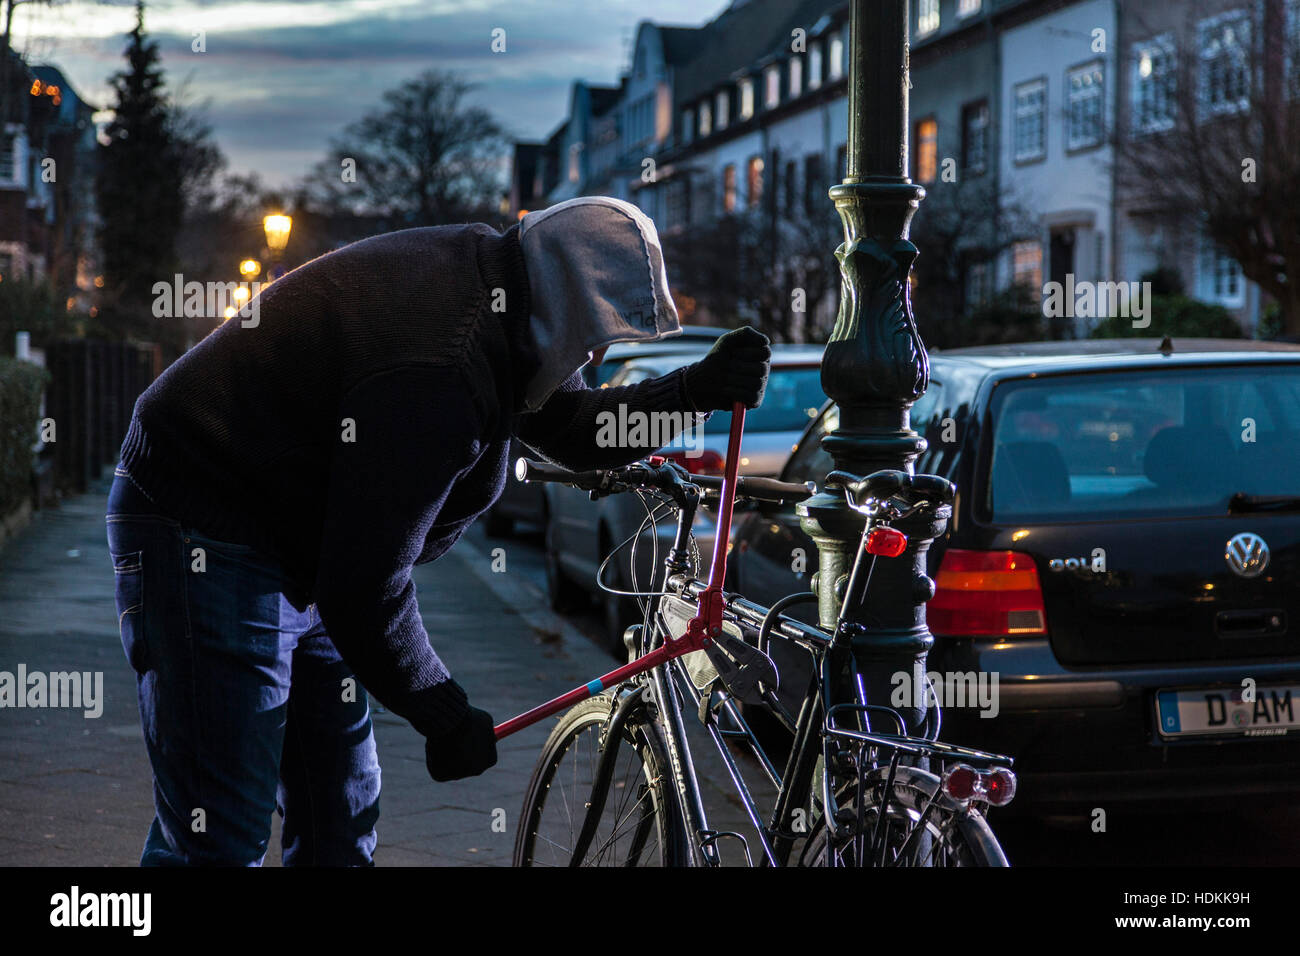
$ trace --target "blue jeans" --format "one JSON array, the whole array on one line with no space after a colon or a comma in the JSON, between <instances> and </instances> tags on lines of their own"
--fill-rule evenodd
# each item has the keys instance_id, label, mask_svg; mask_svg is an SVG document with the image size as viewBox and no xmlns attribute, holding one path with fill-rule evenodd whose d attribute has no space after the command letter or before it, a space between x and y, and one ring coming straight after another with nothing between
<instances>
[{"instance_id":1,"label":"blue jeans","mask_svg":"<svg viewBox=\"0 0 1300 956\"><path fill-rule=\"evenodd\" d=\"M250 547L213 539L162 514L119 468L109 496L106 531L116 576L116 599L123 649L137 676L140 717L154 777L155 816L145 842L141 865L260 865L268 849L273 811L281 811L284 865L372 865L381 777L366 695L332 643L314 606L299 612L284 598L285 573L276 560Z\"/></svg>"}]
</instances>

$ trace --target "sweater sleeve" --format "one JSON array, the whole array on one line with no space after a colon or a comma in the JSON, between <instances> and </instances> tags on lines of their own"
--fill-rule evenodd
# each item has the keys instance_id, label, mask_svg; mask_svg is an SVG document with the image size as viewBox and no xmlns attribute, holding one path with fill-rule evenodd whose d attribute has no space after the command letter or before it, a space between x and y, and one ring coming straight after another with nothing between
<instances>
[{"instance_id":1,"label":"sweater sleeve","mask_svg":"<svg viewBox=\"0 0 1300 956\"><path fill-rule=\"evenodd\" d=\"M551 461L571 470L618 467L633 462L653 452L674 437L693 420L706 421L709 414L692 411L685 392L683 369L668 374L632 385L609 388L588 389L579 371L570 376L537 411L519 416L515 431L518 439ZM618 441L607 441L608 423L620 421L620 405L627 406L623 417L632 413L670 413L663 421L670 429L644 429L647 440L658 437L658 444L635 444L626 440L636 434L620 435Z\"/></svg>"},{"instance_id":2,"label":"sweater sleeve","mask_svg":"<svg viewBox=\"0 0 1300 956\"><path fill-rule=\"evenodd\" d=\"M470 469L481 449L480 424L459 372L445 368L407 367L369 377L350 390L341 401L338 440L332 464L314 597L330 638L362 684L384 704L428 737L452 730L468 712L467 697L432 648L420 614L411 571L456 479Z\"/></svg>"}]
</instances>

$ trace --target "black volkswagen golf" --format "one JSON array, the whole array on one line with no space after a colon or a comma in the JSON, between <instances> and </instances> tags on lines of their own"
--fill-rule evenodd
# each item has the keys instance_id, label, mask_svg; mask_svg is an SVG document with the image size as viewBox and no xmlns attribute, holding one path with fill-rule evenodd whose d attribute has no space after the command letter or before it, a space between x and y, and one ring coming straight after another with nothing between
<instances>
[{"instance_id":1,"label":"black volkswagen golf","mask_svg":"<svg viewBox=\"0 0 1300 956\"><path fill-rule=\"evenodd\" d=\"M949 530L929 553L929 572L938 587L927 616L936 638L928 670L943 679L944 739L1014 756L1022 783L1017 803L1026 807L1293 796L1300 792L1300 346L1245 341L1132 339L981 347L934 353L930 388L912 410L912 426L928 440L915 471L945 475L959 486ZM817 552L790 509L764 509L739 517L732 557L736 587L761 599L809 589ZM781 478L821 483L832 464L819 439L837 427L837 408L825 407L796 447ZM788 687L803 687L799 660L778 660Z\"/></svg>"}]
</instances>

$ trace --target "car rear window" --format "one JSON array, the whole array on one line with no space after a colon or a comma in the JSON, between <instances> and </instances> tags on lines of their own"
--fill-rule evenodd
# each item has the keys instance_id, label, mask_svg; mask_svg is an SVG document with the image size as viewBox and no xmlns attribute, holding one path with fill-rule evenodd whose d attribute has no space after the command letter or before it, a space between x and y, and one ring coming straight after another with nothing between
<instances>
[{"instance_id":1,"label":"car rear window","mask_svg":"<svg viewBox=\"0 0 1300 956\"><path fill-rule=\"evenodd\" d=\"M992 455L987 467L985 508L995 521L1099 520L1128 517L1225 514L1232 495L1298 495L1300 486L1300 365L1276 365L1160 369L1138 372L1107 372L1009 381L996 389L992 403Z\"/></svg>"},{"instance_id":2,"label":"car rear window","mask_svg":"<svg viewBox=\"0 0 1300 956\"><path fill-rule=\"evenodd\" d=\"M826 399L821 387L819 366L805 367L772 368L763 401L759 408L747 411L745 421L745 432L776 432L787 431L802 432L818 414ZM727 433L730 429L731 412L716 412L704 425L705 434Z\"/></svg>"}]
</instances>

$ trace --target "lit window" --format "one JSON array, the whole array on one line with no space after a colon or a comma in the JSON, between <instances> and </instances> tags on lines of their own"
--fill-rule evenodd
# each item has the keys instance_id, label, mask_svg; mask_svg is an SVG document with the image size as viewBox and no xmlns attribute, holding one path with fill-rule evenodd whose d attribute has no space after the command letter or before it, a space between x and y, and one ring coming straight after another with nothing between
<instances>
[{"instance_id":1,"label":"lit window","mask_svg":"<svg viewBox=\"0 0 1300 956\"><path fill-rule=\"evenodd\" d=\"M1039 294L1042 287L1042 247L1039 241L1022 241L1014 243L1012 249L1013 283L1030 289L1035 295Z\"/></svg>"},{"instance_id":2,"label":"lit window","mask_svg":"<svg viewBox=\"0 0 1300 956\"><path fill-rule=\"evenodd\" d=\"M763 190L763 177L764 163L761 157L751 157L747 165L747 199L749 208L757 207L761 202Z\"/></svg>"},{"instance_id":3,"label":"lit window","mask_svg":"<svg viewBox=\"0 0 1300 956\"><path fill-rule=\"evenodd\" d=\"M984 172L987 168L989 123L990 119L989 109L987 101L981 101L965 105L962 110L963 124L963 151L962 166L968 173L977 174Z\"/></svg>"},{"instance_id":4,"label":"lit window","mask_svg":"<svg viewBox=\"0 0 1300 956\"><path fill-rule=\"evenodd\" d=\"M918 0L917 12L917 21L916 31L918 36L924 36L936 31L940 25L940 8L939 0Z\"/></svg>"},{"instance_id":5,"label":"lit window","mask_svg":"<svg viewBox=\"0 0 1300 956\"><path fill-rule=\"evenodd\" d=\"M754 82L752 78L746 77L739 82L739 112L738 119L743 120L752 116L754 112Z\"/></svg>"},{"instance_id":6,"label":"lit window","mask_svg":"<svg viewBox=\"0 0 1300 956\"><path fill-rule=\"evenodd\" d=\"M809 50L808 89L814 90L820 87L822 80L822 48L820 43L814 43Z\"/></svg>"},{"instance_id":7,"label":"lit window","mask_svg":"<svg viewBox=\"0 0 1300 956\"><path fill-rule=\"evenodd\" d=\"M1039 79L1017 85L1014 90L1014 157L1017 162L1025 162L1043 158L1045 154L1045 117L1047 84L1045 80Z\"/></svg>"},{"instance_id":8,"label":"lit window","mask_svg":"<svg viewBox=\"0 0 1300 956\"><path fill-rule=\"evenodd\" d=\"M768 109L776 107L780 101L780 66L773 65L766 68L764 75L765 90L764 95L764 106Z\"/></svg>"},{"instance_id":9,"label":"lit window","mask_svg":"<svg viewBox=\"0 0 1300 956\"><path fill-rule=\"evenodd\" d=\"M734 212L736 207L736 168L734 164L728 164L723 171L723 209L725 213Z\"/></svg>"},{"instance_id":10,"label":"lit window","mask_svg":"<svg viewBox=\"0 0 1300 956\"><path fill-rule=\"evenodd\" d=\"M958 0L957 16L960 18L970 16L980 11L982 5L981 0Z\"/></svg>"},{"instance_id":11,"label":"lit window","mask_svg":"<svg viewBox=\"0 0 1300 956\"><path fill-rule=\"evenodd\" d=\"M937 175L937 121L933 118L928 118L919 122L916 127L915 177L917 181L923 184L933 183Z\"/></svg>"},{"instance_id":12,"label":"lit window","mask_svg":"<svg viewBox=\"0 0 1300 956\"><path fill-rule=\"evenodd\" d=\"M842 33L838 32L830 37L829 46L828 79L832 81L840 78L844 72L844 57L845 43Z\"/></svg>"},{"instance_id":13,"label":"lit window","mask_svg":"<svg viewBox=\"0 0 1300 956\"><path fill-rule=\"evenodd\" d=\"M1247 108L1250 90L1249 70L1250 26L1248 14L1243 11L1235 11L1201 22L1199 26L1200 67L1199 92L1201 106L1208 113L1238 112Z\"/></svg>"},{"instance_id":14,"label":"lit window","mask_svg":"<svg viewBox=\"0 0 1300 956\"><path fill-rule=\"evenodd\" d=\"M1100 61L1069 71L1066 78L1068 103L1067 116L1067 149L1074 150L1101 145L1103 133L1103 70Z\"/></svg>"},{"instance_id":15,"label":"lit window","mask_svg":"<svg viewBox=\"0 0 1300 956\"><path fill-rule=\"evenodd\" d=\"M724 90L718 93L716 97L716 110L715 121L716 129L722 130L727 127L729 120L729 106L730 104L728 92Z\"/></svg>"},{"instance_id":16,"label":"lit window","mask_svg":"<svg viewBox=\"0 0 1300 956\"><path fill-rule=\"evenodd\" d=\"M795 98L802 94L803 66L803 58L795 56L789 61L788 93L790 98Z\"/></svg>"},{"instance_id":17,"label":"lit window","mask_svg":"<svg viewBox=\"0 0 1300 956\"><path fill-rule=\"evenodd\" d=\"M1203 231L1200 238L1200 252L1198 266L1198 293L1200 298L1229 307L1244 305L1245 285L1240 264Z\"/></svg>"},{"instance_id":18,"label":"lit window","mask_svg":"<svg viewBox=\"0 0 1300 956\"><path fill-rule=\"evenodd\" d=\"M708 137L712 132L712 109L710 103L706 101L700 104L699 111L699 132L701 137Z\"/></svg>"},{"instance_id":19,"label":"lit window","mask_svg":"<svg viewBox=\"0 0 1300 956\"><path fill-rule=\"evenodd\" d=\"M1135 45L1133 51L1132 76L1133 131L1138 132L1151 132L1169 129L1173 126L1175 113L1176 65L1174 47L1171 35L1167 34Z\"/></svg>"}]
</instances>

